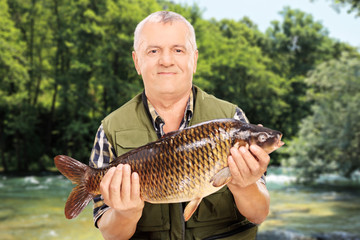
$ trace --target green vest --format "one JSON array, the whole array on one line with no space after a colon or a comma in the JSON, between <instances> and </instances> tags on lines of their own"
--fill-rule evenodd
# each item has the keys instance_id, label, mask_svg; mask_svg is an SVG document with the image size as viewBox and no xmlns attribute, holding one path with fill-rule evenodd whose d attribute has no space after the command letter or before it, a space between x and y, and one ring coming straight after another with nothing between
<instances>
[{"instance_id":1,"label":"green vest","mask_svg":"<svg viewBox=\"0 0 360 240\"><path fill-rule=\"evenodd\" d=\"M185 205L183 203L165 204L152 204L146 202L141 219L139 220L136 231L132 239L207 239L255 239L257 228L248 222L238 211L234 201L233 196L229 189L225 186L217 192L203 199L192 217L185 223L183 219L183 210ZM141 93L127 103L106 117L103 121L104 130L109 141L114 148L118 156L128 151L156 140L158 138L147 112L142 101ZM196 87L197 90L193 116L190 122L191 125L214 119L223 118L232 118L235 114L236 105L220 100Z\"/></svg>"}]
</instances>

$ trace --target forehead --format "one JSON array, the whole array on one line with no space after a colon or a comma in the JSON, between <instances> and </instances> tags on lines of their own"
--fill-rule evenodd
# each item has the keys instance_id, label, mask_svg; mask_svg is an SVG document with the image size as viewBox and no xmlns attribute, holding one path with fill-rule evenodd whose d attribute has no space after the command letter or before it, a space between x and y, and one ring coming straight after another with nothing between
<instances>
[{"instance_id":1,"label":"forehead","mask_svg":"<svg viewBox=\"0 0 360 240\"><path fill-rule=\"evenodd\" d=\"M156 46L163 47L163 46L182 45L186 46L190 44L189 35L189 30L186 24L180 21L175 21L173 22L163 23L149 22L145 23L143 28L140 34L140 47Z\"/></svg>"}]
</instances>

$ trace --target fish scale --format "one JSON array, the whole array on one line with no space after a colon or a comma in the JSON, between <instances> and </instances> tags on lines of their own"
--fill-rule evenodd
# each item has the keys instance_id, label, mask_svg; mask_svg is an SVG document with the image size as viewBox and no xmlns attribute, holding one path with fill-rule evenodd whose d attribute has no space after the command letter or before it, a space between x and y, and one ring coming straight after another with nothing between
<instances>
[{"instance_id":1,"label":"fish scale","mask_svg":"<svg viewBox=\"0 0 360 240\"><path fill-rule=\"evenodd\" d=\"M159 159L153 158L149 158L149 162L153 163L157 163L161 166L156 166L156 164L149 164L140 168L136 163L139 159L138 155L143 158L144 154L137 154L127 161L132 167L132 171L138 172L140 177L140 184L144 183L141 187L141 194L144 200L155 203L158 202L163 202L169 199L179 199L179 201L184 201L180 198L186 198L191 199L191 196L187 196L185 192L186 188L193 188L197 186L198 189L193 189L193 191L188 191L188 195L201 190L203 179L198 177L206 176L207 171L213 172L218 169L210 169L209 164L201 164L207 157L207 153L211 149L205 145L199 148L197 147L181 147L187 150L169 153L168 149L172 149L175 146L183 146L180 142L184 139L192 139L191 146L195 146L204 139L204 135L209 136L209 131L200 132L199 129L193 129L187 134L173 136L164 143L161 148L167 147L167 149L159 149L161 154L157 155ZM218 144L217 151L220 158L225 154L226 144ZM174 186L178 185L182 186L181 191L166 191L169 183ZM158 172L156 178L152 170L153 169L175 169L172 171L164 171L164 173ZM185 167L187 166L183 162L188 159L195 168L195 172ZM184 179L184 176L193 176L185 183L183 180L181 183L177 182L172 182L176 179ZM154 186L160 191L150 191ZM150 182L146 176L152 176ZM224 163L219 166L222 167L226 164ZM175 176L176 177L169 178L169 176ZM152 152L157 152L156 150Z\"/></svg>"},{"instance_id":2,"label":"fish scale","mask_svg":"<svg viewBox=\"0 0 360 240\"><path fill-rule=\"evenodd\" d=\"M248 146L254 143L263 148L265 152L269 153L284 145L281 141L282 134L278 131L251 124L246 123L233 119L221 119L207 122L167 134L159 140L140 147L118 157L105 168L92 168L67 156L61 155L55 157L55 163L60 172L77 185L70 194L65 206L65 216L70 219L76 217L91 200L95 196L100 194L99 186L102 179L109 169L120 164L129 164L132 172L137 172L139 176L141 198L145 201L152 203L172 203L190 201L184 212L184 217L186 221L190 218L202 199L218 190L231 180L231 176L228 166L227 160L230 153L230 148L234 146Z\"/></svg>"}]
</instances>

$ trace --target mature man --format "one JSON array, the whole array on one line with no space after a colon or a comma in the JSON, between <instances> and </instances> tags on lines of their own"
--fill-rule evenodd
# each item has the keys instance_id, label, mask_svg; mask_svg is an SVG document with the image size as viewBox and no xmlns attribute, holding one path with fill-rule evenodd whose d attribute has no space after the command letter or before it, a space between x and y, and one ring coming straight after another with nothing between
<instances>
[{"instance_id":1,"label":"mature man","mask_svg":"<svg viewBox=\"0 0 360 240\"><path fill-rule=\"evenodd\" d=\"M207 94L192 84L193 75L196 71L198 55L194 29L186 19L176 13L164 11L152 14L139 23L135 31L133 58L136 70L142 77L144 85L144 92L128 102L105 118L99 128L90 160L90 164L97 167L104 167L117 156L156 139L166 133L208 120L219 118L236 118L243 121L247 121L242 111L234 105ZM219 191L203 199L198 208L189 221L185 222L182 215L184 204L180 203L168 204L156 204L144 203L140 196L139 177L136 172L132 172L129 165L121 165L110 169L101 182L101 196L94 197L94 216L95 224L100 230L105 239L219 239L255 239L257 224L264 222L269 210L269 195L266 188L263 175L270 160L269 156L259 147L251 146L250 151L245 148L232 148L228 161L233 180Z\"/></svg>"}]
</instances>

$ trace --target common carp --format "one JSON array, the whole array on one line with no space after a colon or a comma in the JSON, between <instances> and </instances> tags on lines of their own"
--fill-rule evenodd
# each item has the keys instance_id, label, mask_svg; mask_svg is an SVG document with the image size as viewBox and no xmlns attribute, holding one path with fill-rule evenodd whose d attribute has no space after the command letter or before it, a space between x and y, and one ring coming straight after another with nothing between
<instances>
[{"instance_id":1,"label":"common carp","mask_svg":"<svg viewBox=\"0 0 360 240\"><path fill-rule=\"evenodd\" d=\"M281 132L260 126L246 123L233 119L218 119L199 124L177 131L172 132L155 141L128 152L118 157L106 167L100 168L93 168L67 156L59 155L54 158L55 164L60 172L76 185L70 194L65 206L65 216L69 219L75 218L95 196L100 194L100 183L103 177L110 168L122 164L129 164L132 171L138 173L140 181L140 195L143 200L152 203L164 203L189 202L184 211L185 222L190 218L203 198L217 191L231 180L231 176L228 166L228 157L230 153L230 148L234 146L238 147L243 146L248 147L253 144L260 146L269 154L283 145Z\"/></svg>"}]
</instances>

